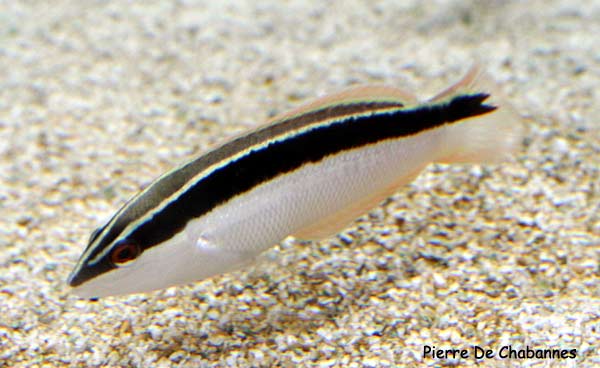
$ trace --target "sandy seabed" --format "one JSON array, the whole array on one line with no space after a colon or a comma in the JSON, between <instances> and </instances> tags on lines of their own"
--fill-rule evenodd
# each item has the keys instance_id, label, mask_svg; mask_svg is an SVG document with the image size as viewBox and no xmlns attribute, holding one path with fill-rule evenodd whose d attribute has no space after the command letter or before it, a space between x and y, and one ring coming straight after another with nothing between
<instances>
[{"instance_id":1,"label":"sandy seabed","mask_svg":"<svg viewBox=\"0 0 600 368\"><path fill-rule=\"evenodd\" d=\"M295 1L245 2L103 2L0 2L0 367L64 366L157 367L254 366L382 367L403 366L598 366L600 362L600 103L600 1L350 1ZM72 296L65 281L92 231L139 189L174 165L305 100L357 83L382 83L407 88L425 99L459 77L476 58L485 67L527 125L525 138L514 161L496 166L430 166L418 179L336 237L305 245L290 239L268 252L256 266L189 285L143 295L107 298L94 303ZM565 358L502 358L500 351L505 345L515 349L567 350ZM494 352L494 357L477 359L475 347ZM441 356L423 356L426 347L440 351ZM467 350L467 358L450 350Z\"/></svg>"}]
</instances>

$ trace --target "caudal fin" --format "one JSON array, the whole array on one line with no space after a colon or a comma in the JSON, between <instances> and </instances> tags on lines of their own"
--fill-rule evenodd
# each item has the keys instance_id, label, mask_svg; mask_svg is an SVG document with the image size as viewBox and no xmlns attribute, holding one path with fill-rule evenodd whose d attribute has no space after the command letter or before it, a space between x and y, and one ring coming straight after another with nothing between
<instances>
[{"instance_id":1,"label":"caudal fin","mask_svg":"<svg viewBox=\"0 0 600 368\"><path fill-rule=\"evenodd\" d=\"M522 135L522 123L520 117L503 98L488 76L483 72L479 66L475 65L469 71L461 80L431 99L429 103L439 103L454 99L459 96L478 94L486 96L485 103L496 108L494 111L443 127L444 131L442 135L444 138L440 146L439 162L447 163L454 162L483 163L493 163L500 162L510 157L519 149Z\"/></svg>"}]
</instances>

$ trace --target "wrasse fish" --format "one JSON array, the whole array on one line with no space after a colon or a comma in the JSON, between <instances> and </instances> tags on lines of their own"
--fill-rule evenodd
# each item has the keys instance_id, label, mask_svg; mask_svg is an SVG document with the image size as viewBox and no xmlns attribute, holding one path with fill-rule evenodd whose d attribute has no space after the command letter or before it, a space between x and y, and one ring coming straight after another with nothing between
<instances>
[{"instance_id":1,"label":"wrasse fish","mask_svg":"<svg viewBox=\"0 0 600 368\"><path fill-rule=\"evenodd\" d=\"M199 280L236 269L288 236L309 240L319 239L336 233L416 177L428 163L472 162L477 163L500 162L518 147L520 134L518 117L506 106L495 99L492 91L481 84L482 74L476 66L460 81L431 99L420 103L411 94L396 88L379 86L358 87L325 97L274 118L266 125L234 139L164 174L130 200L104 225L92 233L88 245L68 280L78 295L92 298L122 294L144 292Z\"/></svg>"}]
</instances>

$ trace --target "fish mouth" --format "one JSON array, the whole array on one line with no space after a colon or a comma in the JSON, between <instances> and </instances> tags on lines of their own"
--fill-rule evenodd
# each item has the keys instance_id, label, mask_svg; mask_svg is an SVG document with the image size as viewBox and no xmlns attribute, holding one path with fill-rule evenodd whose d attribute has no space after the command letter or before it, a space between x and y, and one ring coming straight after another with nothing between
<instances>
[{"instance_id":1,"label":"fish mouth","mask_svg":"<svg viewBox=\"0 0 600 368\"><path fill-rule=\"evenodd\" d=\"M79 269L80 268L75 268L70 274L67 279L67 284L72 288L71 292L76 295L83 298L87 298L93 301L97 301L98 297L96 292L91 292L85 285L81 285L84 283L85 279Z\"/></svg>"},{"instance_id":2,"label":"fish mouth","mask_svg":"<svg viewBox=\"0 0 600 368\"><path fill-rule=\"evenodd\" d=\"M85 283L87 279L82 276L81 272L77 272L77 270L74 270L69 277L67 281L71 288L70 292L75 295L82 298L86 298L94 301L98 300L98 298L106 296L115 295L114 290L110 290L110 288L101 284L95 282Z\"/></svg>"},{"instance_id":3,"label":"fish mouth","mask_svg":"<svg viewBox=\"0 0 600 368\"><path fill-rule=\"evenodd\" d=\"M71 288L71 293L80 297L93 300L104 297L139 293L153 290L156 288L147 286L140 288L138 283L129 283L125 281L123 275L116 271L119 269L109 264L98 263L92 266L82 263L76 266L67 279L67 283ZM140 262L126 267L134 270L147 265L147 262Z\"/></svg>"},{"instance_id":4,"label":"fish mouth","mask_svg":"<svg viewBox=\"0 0 600 368\"><path fill-rule=\"evenodd\" d=\"M83 284L87 281L94 278L101 276L115 268L110 262L101 260L101 261L94 264L87 263L81 258L67 279L67 284L72 287L77 287Z\"/></svg>"},{"instance_id":5,"label":"fish mouth","mask_svg":"<svg viewBox=\"0 0 600 368\"><path fill-rule=\"evenodd\" d=\"M69 286L74 287L80 285L83 281L80 275L79 268L81 267L75 267L70 273L66 281Z\"/></svg>"}]
</instances>

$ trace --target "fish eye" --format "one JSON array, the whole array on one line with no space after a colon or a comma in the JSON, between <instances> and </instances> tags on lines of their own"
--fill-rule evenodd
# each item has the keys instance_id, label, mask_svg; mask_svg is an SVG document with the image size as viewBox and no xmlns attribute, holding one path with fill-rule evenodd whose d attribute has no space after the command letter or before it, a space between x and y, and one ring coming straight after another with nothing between
<instances>
[{"instance_id":1,"label":"fish eye","mask_svg":"<svg viewBox=\"0 0 600 368\"><path fill-rule=\"evenodd\" d=\"M136 243L128 241L124 241L117 244L111 252L110 255L110 260L112 264L118 267L122 267L127 265L131 263L139 256L140 252L139 247Z\"/></svg>"}]
</instances>

